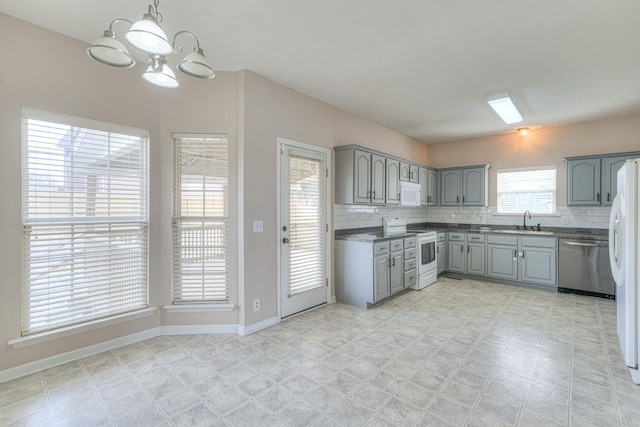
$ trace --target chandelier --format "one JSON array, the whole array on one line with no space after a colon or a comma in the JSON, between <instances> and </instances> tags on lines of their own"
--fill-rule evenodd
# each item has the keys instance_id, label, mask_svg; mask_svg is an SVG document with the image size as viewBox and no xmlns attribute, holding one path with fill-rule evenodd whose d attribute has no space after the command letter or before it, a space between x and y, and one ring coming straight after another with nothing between
<instances>
[{"instance_id":1,"label":"chandelier","mask_svg":"<svg viewBox=\"0 0 640 427\"><path fill-rule=\"evenodd\" d=\"M158 10L159 0L154 0L154 4L149 6L148 11L139 22L133 23L127 19L119 18L113 20L102 37L98 38L92 46L87 49L88 55L95 60L106 65L122 68L130 68L136 63L125 46L118 38L113 28L114 24L125 21L131 25L125 37L130 45L149 55L149 66L142 76L147 81L155 85L170 88L178 87L179 83L173 71L167 64L166 55L173 53L181 53L183 48L176 44L177 37L184 35L191 36L195 41L195 46L192 52L188 53L178 64L178 69L189 76L204 79L209 79L215 77L215 72L205 57L198 40L194 34L188 31L180 31L175 34L171 43L159 24L163 21L163 16Z\"/></svg>"}]
</instances>

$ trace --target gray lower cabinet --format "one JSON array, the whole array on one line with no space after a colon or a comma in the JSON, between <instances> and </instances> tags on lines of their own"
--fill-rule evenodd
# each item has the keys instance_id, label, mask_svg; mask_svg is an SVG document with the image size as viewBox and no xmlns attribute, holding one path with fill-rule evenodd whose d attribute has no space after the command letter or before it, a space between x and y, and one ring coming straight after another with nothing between
<instances>
[{"instance_id":1,"label":"gray lower cabinet","mask_svg":"<svg viewBox=\"0 0 640 427\"><path fill-rule=\"evenodd\" d=\"M495 278L514 281L518 280L517 241L517 236L487 235L487 276Z\"/></svg>"},{"instance_id":2,"label":"gray lower cabinet","mask_svg":"<svg viewBox=\"0 0 640 427\"><path fill-rule=\"evenodd\" d=\"M484 276L486 271L485 254L485 235L474 233L448 232L447 271L458 273Z\"/></svg>"},{"instance_id":3,"label":"gray lower cabinet","mask_svg":"<svg viewBox=\"0 0 640 427\"><path fill-rule=\"evenodd\" d=\"M557 287L557 238L531 237L519 237L519 241L522 261L521 273L519 279L524 282Z\"/></svg>"},{"instance_id":4,"label":"gray lower cabinet","mask_svg":"<svg viewBox=\"0 0 640 427\"><path fill-rule=\"evenodd\" d=\"M403 239L368 242L341 240L335 240L335 274L336 298L338 302L349 304L364 308L381 301L406 288L404 281L408 272L407 268L412 264L405 265L403 257L404 249ZM412 268L415 276L415 262ZM415 247L413 251L415 258Z\"/></svg>"},{"instance_id":5,"label":"gray lower cabinet","mask_svg":"<svg viewBox=\"0 0 640 427\"><path fill-rule=\"evenodd\" d=\"M553 287L557 287L557 237L518 236L487 235L487 277Z\"/></svg>"},{"instance_id":6,"label":"gray lower cabinet","mask_svg":"<svg viewBox=\"0 0 640 427\"><path fill-rule=\"evenodd\" d=\"M465 233L455 232L449 232L447 236L448 240L447 261L447 269L449 272L460 273L464 274L466 271Z\"/></svg>"},{"instance_id":7,"label":"gray lower cabinet","mask_svg":"<svg viewBox=\"0 0 640 427\"><path fill-rule=\"evenodd\" d=\"M467 241L467 250L466 273L469 274L484 276L486 271L485 254L485 235L479 234L467 233L466 239Z\"/></svg>"},{"instance_id":8,"label":"gray lower cabinet","mask_svg":"<svg viewBox=\"0 0 640 427\"><path fill-rule=\"evenodd\" d=\"M446 249L446 233L438 233L437 236L436 250L437 256L437 273L440 274L444 273L446 269L447 252Z\"/></svg>"}]
</instances>

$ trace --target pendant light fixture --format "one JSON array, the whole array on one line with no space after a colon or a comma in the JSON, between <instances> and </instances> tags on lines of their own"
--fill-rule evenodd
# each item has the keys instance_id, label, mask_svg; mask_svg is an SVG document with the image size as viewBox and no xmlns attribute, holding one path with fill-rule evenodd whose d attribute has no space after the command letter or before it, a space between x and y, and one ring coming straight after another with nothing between
<instances>
[{"instance_id":1,"label":"pendant light fixture","mask_svg":"<svg viewBox=\"0 0 640 427\"><path fill-rule=\"evenodd\" d=\"M182 48L176 44L176 39L183 34L191 36L195 42L195 48L179 62L178 67L183 73L195 78L209 79L215 77L215 72L206 58L197 38L193 33L184 30L176 33L171 43L160 24L163 20L163 16L158 10L160 0L154 0L154 5L149 5L148 13L145 13L140 21L133 23L127 19L119 18L111 22L108 29L87 51L88 55L93 59L103 64L121 68L130 68L136 63L125 46L118 38L113 28L114 24L121 22L128 22L131 26L125 36L126 41L132 46L149 55L149 66L142 76L147 81L155 85L171 88L180 86L173 71L167 64L166 55L182 52Z\"/></svg>"}]
</instances>

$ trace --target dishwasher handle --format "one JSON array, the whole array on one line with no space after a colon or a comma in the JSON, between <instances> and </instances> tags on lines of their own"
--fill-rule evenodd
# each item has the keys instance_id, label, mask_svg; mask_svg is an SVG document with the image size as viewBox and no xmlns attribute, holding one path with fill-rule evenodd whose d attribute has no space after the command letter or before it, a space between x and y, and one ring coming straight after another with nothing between
<instances>
[{"instance_id":1,"label":"dishwasher handle","mask_svg":"<svg viewBox=\"0 0 640 427\"><path fill-rule=\"evenodd\" d=\"M561 241L562 244L570 246L594 247L608 247L608 242L601 242L589 243L573 241Z\"/></svg>"}]
</instances>

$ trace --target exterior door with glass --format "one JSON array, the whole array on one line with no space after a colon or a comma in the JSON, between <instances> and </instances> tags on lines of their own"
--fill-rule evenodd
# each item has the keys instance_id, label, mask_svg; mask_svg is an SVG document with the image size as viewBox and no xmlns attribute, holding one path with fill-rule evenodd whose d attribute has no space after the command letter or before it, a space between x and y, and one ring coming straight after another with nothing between
<instances>
[{"instance_id":1,"label":"exterior door with glass","mask_svg":"<svg viewBox=\"0 0 640 427\"><path fill-rule=\"evenodd\" d=\"M279 241L280 251L280 279L281 319L327 302L327 288L328 284L327 257L328 222L327 217L327 164L328 150L316 149L300 144L293 145L280 142L280 220Z\"/></svg>"}]
</instances>

